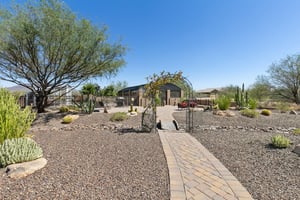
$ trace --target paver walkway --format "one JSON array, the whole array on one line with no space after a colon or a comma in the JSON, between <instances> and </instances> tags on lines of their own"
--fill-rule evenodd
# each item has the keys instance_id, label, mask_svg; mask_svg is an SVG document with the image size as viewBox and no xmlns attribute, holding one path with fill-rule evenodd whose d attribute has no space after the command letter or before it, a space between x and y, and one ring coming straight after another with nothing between
<instances>
[{"instance_id":1,"label":"paver walkway","mask_svg":"<svg viewBox=\"0 0 300 200\"><path fill-rule=\"evenodd\" d=\"M159 130L159 133L168 164L170 180L170 186L171 200L199 200L212 199L216 200L227 199L229 200L234 199L244 200L252 199L251 195L248 192L220 161L213 156L208 150L189 134L181 131L167 130ZM163 107L159 107L157 111L157 116L158 120L161 120L162 124L173 122L172 112L176 111L176 107L172 106L165 106Z\"/></svg>"}]
</instances>

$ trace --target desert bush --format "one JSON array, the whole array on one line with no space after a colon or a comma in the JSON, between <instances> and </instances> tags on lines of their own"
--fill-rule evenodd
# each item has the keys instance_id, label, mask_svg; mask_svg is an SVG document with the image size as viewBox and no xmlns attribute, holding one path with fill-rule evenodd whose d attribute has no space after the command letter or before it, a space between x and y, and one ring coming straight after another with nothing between
<instances>
[{"instance_id":1,"label":"desert bush","mask_svg":"<svg viewBox=\"0 0 300 200\"><path fill-rule=\"evenodd\" d=\"M241 115L252 118L255 118L259 116L259 113L257 111L249 109L245 109L241 111L240 110Z\"/></svg>"},{"instance_id":2,"label":"desert bush","mask_svg":"<svg viewBox=\"0 0 300 200\"><path fill-rule=\"evenodd\" d=\"M296 135L300 135L300 128L297 128L293 130L293 134Z\"/></svg>"},{"instance_id":3,"label":"desert bush","mask_svg":"<svg viewBox=\"0 0 300 200\"><path fill-rule=\"evenodd\" d=\"M254 99L249 99L248 105L250 110L251 108L253 110L257 108L258 102Z\"/></svg>"},{"instance_id":4,"label":"desert bush","mask_svg":"<svg viewBox=\"0 0 300 200\"><path fill-rule=\"evenodd\" d=\"M74 105L70 105L66 107L70 110L68 111L73 111L71 112L75 111L79 111L80 109L78 106Z\"/></svg>"},{"instance_id":5,"label":"desert bush","mask_svg":"<svg viewBox=\"0 0 300 200\"><path fill-rule=\"evenodd\" d=\"M6 139L0 147L0 167L6 167L6 166L11 164L25 162L34 160L39 158L43 156L43 152L41 148L35 141L30 138L26 137L22 138L20 138Z\"/></svg>"},{"instance_id":6,"label":"desert bush","mask_svg":"<svg viewBox=\"0 0 300 200\"><path fill-rule=\"evenodd\" d=\"M123 121L127 119L128 117L127 113L123 112L116 112L118 113L114 113L110 119L110 121Z\"/></svg>"},{"instance_id":7,"label":"desert bush","mask_svg":"<svg viewBox=\"0 0 300 200\"><path fill-rule=\"evenodd\" d=\"M68 124L72 122L74 121L72 120L74 120L72 116L68 115L63 118L63 123Z\"/></svg>"},{"instance_id":8,"label":"desert bush","mask_svg":"<svg viewBox=\"0 0 300 200\"><path fill-rule=\"evenodd\" d=\"M281 102L277 104L276 107L281 113L285 113L289 111L290 109L289 104L286 102Z\"/></svg>"},{"instance_id":9,"label":"desert bush","mask_svg":"<svg viewBox=\"0 0 300 200\"><path fill-rule=\"evenodd\" d=\"M267 116L269 116L273 113L271 111L267 109L263 109L261 112L262 115Z\"/></svg>"},{"instance_id":10,"label":"desert bush","mask_svg":"<svg viewBox=\"0 0 300 200\"><path fill-rule=\"evenodd\" d=\"M219 97L218 97L215 102L216 102L216 105L217 103L219 109L222 110L227 110L229 108L231 101L232 100L228 97L224 95L223 95Z\"/></svg>"},{"instance_id":11,"label":"desert bush","mask_svg":"<svg viewBox=\"0 0 300 200\"><path fill-rule=\"evenodd\" d=\"M282 135L276 135L272 137L271 140L273 146L279 148L285 148L289 146L290 144L290 140L286 137Z\"/></svg>"},{"instance_id":12,"label":"desert bush","mask_svg":"<svg viewBox=\"0 0 300 200\"><path fill-rule=\"evenodd\" d=\"M59 110L59 112L64 113L69 112L69 107L65 106L61 106Z\"/></svg>"},{"instance_id":13,"label":"desert bush","mask_svg":"<svg viewBox=\"0 0 300 200\"><path fill-rule=\"evenodd\" d=\"M14 138L18 138L23 137L28 130L30 128L31 124L35 118L35 113L31 112L31 107L27 107L23 109L20 108L20 106L17 101L18 99L5 89L0 89L0 144L2 144L4 140Z\"/></svg>"}]
</instances>

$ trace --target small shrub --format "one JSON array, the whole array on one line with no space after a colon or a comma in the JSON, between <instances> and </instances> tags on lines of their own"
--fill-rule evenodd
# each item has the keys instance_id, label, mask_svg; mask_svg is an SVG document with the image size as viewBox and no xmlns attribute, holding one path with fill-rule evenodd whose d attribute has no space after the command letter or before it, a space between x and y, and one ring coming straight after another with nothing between
<instances>
[{"instance_id":1,"label":"small shrub","mask_svg":"<svg viewBox=\"0 0 300 200\"><path fill-rule=\"evenodd\" d=\"M267 116L269 116L273 113L271 111L267 109L263 109L261 112L262 115Z\"/></svg>"},{"instance_id":2,"label":"small shrub","mask_svg":"<svg viewBox=\"0 0 300 200\"><path fill-rule=\"evenodd\" d=\"M23 109L21 109L19 104L18 103L18 98L17 98L11 94L8 90L4 89L0 89L0 144L2 144L4 140L13 138L17 138L24 137L25 133L27 132L31 125L31 124L35 118L35 113L32 112L30 107L29 106Z\"/></svg>"},{"instance_id":3,"label":"small shrub","mask_svg":"<svg viewBox=\"0 0 300 200\"><path fill-rule=\"evenodd\" d=\"M34 160L39 158L43 156L43 152L41 148L35 141L30 138L26 137L22 138L18 138L8 139L4 141L2 145L0 145L0 167L6 167L6 166L11 164L25 162Z\"/></svg>"},{"instance_id":4,"label":"small shrub","mask_svg":"<svg viewBox=\"0 0 300 200\"><path fill-rule=\"evenodd\" d=\"M73 122L74 119L73 118L71 115L68 115L63 118L63 123L68 124L72 122Z\"/></svg>"},{"instance_id":5,"label":"small shrub","mask_svg":"<svg viewBox=\"0 0 300 200\"><path fill-rule=\"evenodd\" d=\"M249 109L255 110L257 108L258 102L254 99L249 99L248 106L249 104Z\"/></svg>"},{"instance_id":6,"label":"small shrub","mask_svg":"<svg viewBox=\"0 0 300 200\"><path fill-rule=\"evenodd\" d=\"M116 112L118 113L114 113L110 119L110 121L114 121L112 122L117 121L123 121L127 119L128 117L127 113L123 112Z\"/></svg>"},{"instance_id":7,"label":"small shrub","mask_svg":"<svg viewBox=\"0 0 300 200\"><path fill-rule=\"evenodd\" d=\"M300 135L300 128L297 128L293 130L293 134L296 135Z\"/></svg>"},{"instance_id":8,"label":"small shrub","mask_svg":"<svg viewBox=\"0 0 300 200\"><path fill-rule=\"evenodd\" d=\"M217 103L219 109L222 110L227 110L229 108L231 101L232 100L228 97L224 95L221 96L216 99L216 103Z\"/></svg>"},{"instance_id":9,"label":"small shrub","mask_svg":"<svg viewBox=\"0 0 300 200\"><path fill-rule=\"evenodd\" d=\"M240 110L241 115L252 118L255 118L259 116L259 113L257 111L249 109L245 109L241 111Z\"/></svg>"},{"instance_id":10,"label":"small shrub","mask_svg":"<svg viewBox=\"0 0 300 200\"><path fill-rule=\"evenodd\" d=\"M281 102L276 105L277 108L281 113L285 113L289 111L290 109L289 104L285 102Z\"/></svg>"},{"instance_id":11,"label":"small shrub","mask_svg":"<svg viewBox=\"0 0 300 200\"><path fill-rule=\"evenodd\" d=\"M74 105L70 105L66 107L70 110L69 111L75 112L74 111L78 112L76 111L80 111L80 108L78 106Z\"/></svg>"},{"instance_id":12,"label":"small shrub","mask_svg":"<svg viewBox=\"0 0 300 200\"><path fill-rule=\"evenodd\" d=\"M61 106L63 107L60 107L59 111L60 113L64 113L69 112L70 108L69 110L69 107L65 106Z\"/></svg>"},{"instance_id":13,"label":"small shrub","mask_svg":"<svg viewBox=\"0 0 300 200\"><path fill-rule=\"evenodd\" d=\"M290 144L290 140L284 136L282 135L276 135L272 137L271 141L273 146L277 148L285 148L289 146Z\"/></svg>"}]
</instances>

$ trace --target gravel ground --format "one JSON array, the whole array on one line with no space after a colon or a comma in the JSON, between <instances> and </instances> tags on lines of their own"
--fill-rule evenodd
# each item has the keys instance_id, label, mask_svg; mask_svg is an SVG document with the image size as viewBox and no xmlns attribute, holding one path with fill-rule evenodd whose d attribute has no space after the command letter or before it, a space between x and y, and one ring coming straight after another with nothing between
<instances>
[{"instance_id":1,"label":"gravel ground","mask_svg":"<svg viewBox=\"0 0 300 200\"><path fill-rule=\"evenodd\" d=\"M225 117L213 115L212 112L194 112L194 125L195 129L192 135L198 140L226 166L239 180L247 189L255 199L264 200L300 200L300 156L292 152L296 144L300 144L300 135L295 136L291 132L296 127L300 128L300 115L294 115L279 113L273 113L270 117L260 116L256 119L249 118L242 116L236 111L233 112L237 115L233 117ZM288 137L294 143L288 149L275 149L270 145L271 137L277 134L282 134ZM178 112L173 115L182 127L185 123L185 112Z\"/></svg>"},{"instance_id":2,"label":"gravel ground","mask_svg":"<svg viewBox=\"0 0 300 200\"><path fill-rule=\"evenodd\" d=\"M48 117L40 117L34 124L31 130L35 139L42 147L44 152L44 156L48 161L46 167L23 179L15 180L4 177L0 177L0 199L52 199L114 199L143 199L159 199L157 200L169 199L169 182L167 166L163 151L158 134L141 133L133 132L131 127L135 127L140 125L141 116L130 117L130 119L120 123L112 123L108 121L112 114L98 113L94 113L91 115L85 115L81 116L71 124L67 125L60 124L62 116L55 114L48 114ZM120 132L123 126L126 131Z\"/></svg>"}]
</instances>

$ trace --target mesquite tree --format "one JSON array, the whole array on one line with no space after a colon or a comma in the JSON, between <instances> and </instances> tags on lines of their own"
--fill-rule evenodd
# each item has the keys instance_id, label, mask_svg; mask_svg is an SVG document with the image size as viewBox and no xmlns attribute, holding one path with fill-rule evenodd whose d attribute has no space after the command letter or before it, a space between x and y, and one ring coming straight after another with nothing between
<instances>
[{"instance_id":1,"label":"mesquite tree","mask_svg":"<svg viewBox=\"0 0 300 200\"><path fill-rule=\"evenodd\" d=\"M281 61L277 63L273 63L270 67L268 71L270 79L272 84L275 88L273 92L286 100L299 104L300 104L300 55L294 55L292 56L288 56L284 59L280 60Z\"/></svg>"},{"instance_id":2,"label":"mesquite tree","mask_svg":"<svg viewBox=\"0 0 300 200\"><path fill-rule=\"evenodd\" d=\"M106 27L99 28L93 25L86 19L78 19L66 5L58 0L43 0L37 1L31 0L23 5L14 5L10 8L6 8L0 9L0 79L7 81L12 82L30 89L36 97L36 100L38 112L44 112L45 107L49 105L48 96L67 86L74 88L91 78L117 74L118 69L124 64L123 56L125 52L126 48L119 43L109 44L106 32Z\"/></svg>"}]
</instances>

